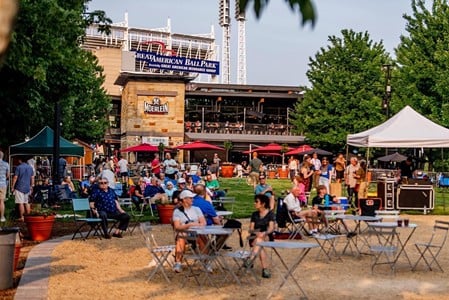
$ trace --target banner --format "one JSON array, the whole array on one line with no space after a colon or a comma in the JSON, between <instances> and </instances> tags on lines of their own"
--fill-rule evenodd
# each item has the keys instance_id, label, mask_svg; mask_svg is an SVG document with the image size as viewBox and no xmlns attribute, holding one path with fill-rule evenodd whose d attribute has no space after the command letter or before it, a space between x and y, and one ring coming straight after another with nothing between
<instances>
[{"instance_id":1,"label":"banner","mask_svg":"<svg viewBox=\"0 0 449 300\"><path fill-rule=\"evenodd\" d=\"M215 75L219 75L219 67L220 63L218 61L214 61L199 59L171 56L160 55L154 52L136 51L136 60L141 61L145 61L148 65L149 68L161 69L182 72L202 73L206 74Z\"/></svg>"}]
</instances>

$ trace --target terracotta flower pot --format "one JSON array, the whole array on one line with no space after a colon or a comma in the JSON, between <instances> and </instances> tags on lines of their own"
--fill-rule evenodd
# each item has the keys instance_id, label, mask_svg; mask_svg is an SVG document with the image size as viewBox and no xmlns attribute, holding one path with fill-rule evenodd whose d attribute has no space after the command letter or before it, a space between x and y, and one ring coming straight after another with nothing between
<instances>
[{"instance_id":1,"label":"terracotta flower pot","mask_svg":"<svg viewBox=\"0 0 449 300\"><path fill-rule=\"evenodd\" d=\"M31 239L35 241L43 241L48 240L51 236L53 226L55 219L55 215L50 215L48 216L25 216L25 221Z\"/></svg>"},{"instance_id":2,"label":"terracotta flower pot","mask_svg":"<svg viewBox=\"0 0 449 300\"><path fill-rule=\"evenodd\" d=\"M268 178L271 179L275 179L276 177L276 171L274 171L270 170L269 172L268 170Z\"/></svg>"},{"instance_id":3,"label":"terracotta flower pot","mask_svg":"<svg viewBox=\"0 0 449 300\"><path fill-rule=\"evenodd\" d=\"M231 178L233 177L234 167L233 165L222 165L221 168L221 176L225 178Z\"/></svg>"},{"instance_id":4,"label":"terracotta flower pot","mask_svg":"<svg viewBox=\"0 0 449 300\"><path fill-rule=\"evenodd\" d=\"M289 173L288 169L278 168L278 174L280 179L287 179L288 177L288 173Z\"/></svg>"},{"instance_id":5,"label":"terracotta flower pot","mask_svg":"<svg viewBox=\"0 0 449 300\"><path fill-rule=\"evenodd\" d=\"M162 204L158 205L157 204L157 208L160 221L161 224L171 224L173 213L173 211L175 207L175 205L170 204L160 205Z\"/></svg>"}]
</instances>

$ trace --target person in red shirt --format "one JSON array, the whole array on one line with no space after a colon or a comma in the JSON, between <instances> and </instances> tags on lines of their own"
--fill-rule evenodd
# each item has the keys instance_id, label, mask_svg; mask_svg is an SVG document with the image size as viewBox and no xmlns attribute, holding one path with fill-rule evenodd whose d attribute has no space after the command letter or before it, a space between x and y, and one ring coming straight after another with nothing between
<instances>
[{"instance_id":1,"label":"person in red shirt","mask_svg":"<svg viewBox=\"0 0 449 300\"><path fill-rule=\"evenodd\" d=\"M158 178L160 178L161 166L161 164L159 158L159 154L157 153L155 153L154 158L151 163L151 166L152 174Z\"/></svg>"}]
</instances>

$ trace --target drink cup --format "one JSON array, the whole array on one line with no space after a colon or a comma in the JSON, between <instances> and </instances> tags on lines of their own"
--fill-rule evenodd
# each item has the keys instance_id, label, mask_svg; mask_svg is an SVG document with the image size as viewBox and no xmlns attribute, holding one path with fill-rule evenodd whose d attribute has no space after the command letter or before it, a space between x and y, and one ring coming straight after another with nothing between
<instances>
[{"instance_id":1,"label":"drink cup","mask_svg":"<svg viewBox=\"0 0 449 300\"><path fill-rule=\"evenodd\" d=\"M398 219L397 222L398 227L402 227L402 219Z\"/></svg>"},{"instance_id":2,"label":"drink cup","mask_svg":"<svg viewBox=\"0 0 449 300\"><path fill-rule=\"evenodd\" d=\"M407 227L409 226L409 219L404 219L404 226Z\"/></svg>"}]
</instances>

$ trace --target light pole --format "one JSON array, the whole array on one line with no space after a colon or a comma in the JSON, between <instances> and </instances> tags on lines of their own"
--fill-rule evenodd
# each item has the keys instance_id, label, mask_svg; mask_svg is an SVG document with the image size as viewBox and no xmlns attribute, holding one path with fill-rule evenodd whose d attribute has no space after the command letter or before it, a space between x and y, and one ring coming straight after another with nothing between
<instances>
[{"instance_id":1,"label":"light pole","mask_svg":"<svg viewBox=\"0 0 449 300\"><path fill-rule=\"evenodd\" d=\"M389 114L390 114L389 110L389 106L391 98L391 75L392 65L390 64L384 64L381 69L385 71L385 91L384 96L382 102L382 106L385 111L387 119L389 118Z\"/></svg>"},{"instance_id":2,"label":"light pole","mask_svg":"<svg viewBox=\"0 0 449 300\"><path fill-rule=\"evenodd\" d=\"M288 136L290 131L289 126L289 120L290 112L291 108L287 107L286 111L286 115L287 119L286 120L287 130L287 134Z\"/></svg>"}]
</instances>

